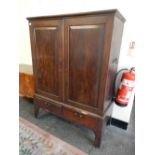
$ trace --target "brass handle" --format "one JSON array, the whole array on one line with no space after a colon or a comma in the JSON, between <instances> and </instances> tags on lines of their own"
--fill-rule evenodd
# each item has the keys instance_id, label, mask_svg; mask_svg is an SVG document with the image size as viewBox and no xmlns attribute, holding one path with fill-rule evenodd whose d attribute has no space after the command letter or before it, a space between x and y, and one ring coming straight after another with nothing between
<instances>
[{"instance_id":1,"label":"brass handle","mask_svg":"<svg viewBox=\"0 0 155 155\"><path fill-rule=\"evenodd\" d=\"M75 112L74 115L79 117L82 118L83 116L83 115L77 112Z\"/></svg>"},{"instance_id":2,"label":"brass handle","mask_svg":"<svg viewBox=\"0 0 155 155\"><path fill-rule=\"evenodd\" d=\"M118 64L118 59L116 58L112 60L112 63Z\"/></svg>"}]
</instances>

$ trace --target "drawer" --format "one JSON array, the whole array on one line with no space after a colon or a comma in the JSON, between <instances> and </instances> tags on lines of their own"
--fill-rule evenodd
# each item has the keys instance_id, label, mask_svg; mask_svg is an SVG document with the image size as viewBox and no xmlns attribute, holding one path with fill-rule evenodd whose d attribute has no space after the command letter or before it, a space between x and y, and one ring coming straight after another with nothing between
<instances>
[{"instance_id":1,"label":"drawer","mask_svg":"<svg viewBox=\"0 0 155 155\"><path fill-rule=\"evenodd\" d=\"M49 101L44 100L39 98L40 99L36 98L35 99L35 105L36 103L39 107L48 112L51 112L57 114L61 114L62 106L56 103Z\"/></svg>"},{"instance_id":2,"label":"drawer","mask_svg":"<svg viewBox=\"0 0 155 155\"><path fill-rule=\"evenodd\" d=\"M71 121L85 126L86 127L90 128L94 128L97 122L97 118L91 116L86 113L85 113L82 111L75 111L75 110L64 107L63 108L63 116L67 119Z\"/></svg>"}]
</instances>

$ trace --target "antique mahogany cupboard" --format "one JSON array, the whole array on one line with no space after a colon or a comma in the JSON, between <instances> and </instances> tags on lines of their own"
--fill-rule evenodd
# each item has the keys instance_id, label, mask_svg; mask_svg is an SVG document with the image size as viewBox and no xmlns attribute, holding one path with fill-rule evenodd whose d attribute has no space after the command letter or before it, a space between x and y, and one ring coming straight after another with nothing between
<instances>
[{"instance_id":1,"label":"antique mahogany cupboard","mask_svg":"<svg viewBox=\"0 0 155 155\"><path fill-rule=\"evenodd\" d=\"M32 55L35 86L34 104L35 114L37 118L40 108L46 111L51 112L54 114L72 122L82 125L93 130L95 135L95 145L100 146L102 134L102 130L111 114L112 106L112 98L114 77L117 71L118 61L122 37L123 27L125 20L118 10L106 10L104 11L90 12L74 14L57 15L51 16L33 17L27 18L29 22L30 35Z\"/></svg>"}]
</instances>

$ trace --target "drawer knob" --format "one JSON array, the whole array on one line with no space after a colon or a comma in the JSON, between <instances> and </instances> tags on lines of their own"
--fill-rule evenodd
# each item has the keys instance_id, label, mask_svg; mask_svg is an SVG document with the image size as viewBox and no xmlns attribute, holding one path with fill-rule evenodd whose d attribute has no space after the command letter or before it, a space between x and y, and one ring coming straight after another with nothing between
<instances>
[{"instance_id":1,"label":"drawer knob","mask_svg":"<svg viewBox=\"0 0 155 155\"><path fill-rule=\"evenodd\" d=\"M44 103L46 104L44 105L49 106L49 103L47 102Z\"/></svg>"},{"instance_id":2,"label":"drawer knob","mask_svg":"<svg viewBox=\"0 0 155 155\"><path fill-rule=\"evenodd\" d=\"M80 114L79 117L82 118L84 116Z\"/></svg>"}]
</instances>

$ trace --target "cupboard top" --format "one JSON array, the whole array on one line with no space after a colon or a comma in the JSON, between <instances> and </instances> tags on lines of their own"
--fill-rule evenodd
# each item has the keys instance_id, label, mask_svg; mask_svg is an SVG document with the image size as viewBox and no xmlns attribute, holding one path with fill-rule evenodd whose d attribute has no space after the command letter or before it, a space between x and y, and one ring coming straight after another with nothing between
<instances>
[{"instance_id":1,"label":"cupboard top","mask_svg":"<svg viewBox=\"0 0 155 155\"><path fill-rule=\"evenodd\" d=\"M124 22L125 22L125 19L121 13L116 9L113 9L109 10L102 10L98 11L86 12L77 13L67 14L51 15L52 16L43 16L31 17L27 17L28 20L42 19L55 18L61 18L70 17L79 16L94 15L104 15L108 14L108 15L112 14L110 15L115 15L119 18Z\"/></svg>"}]
</instances>

